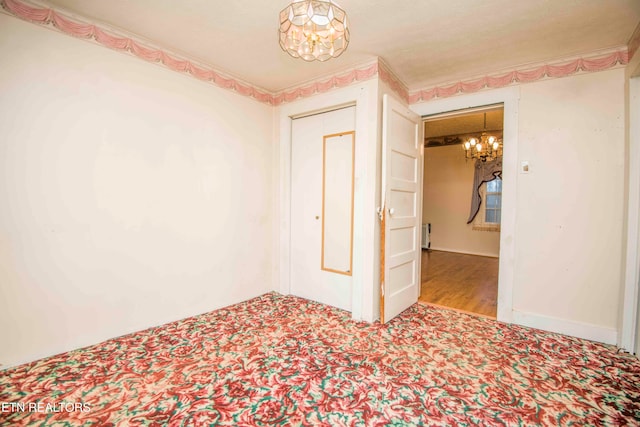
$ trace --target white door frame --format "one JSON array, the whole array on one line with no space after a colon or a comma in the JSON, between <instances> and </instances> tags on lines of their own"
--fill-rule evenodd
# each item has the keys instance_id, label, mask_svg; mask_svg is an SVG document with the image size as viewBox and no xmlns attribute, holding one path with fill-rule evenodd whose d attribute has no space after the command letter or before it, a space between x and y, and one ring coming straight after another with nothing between
<instances>
[{"instance_id":1,"label":"white door frame","mask_svg":"<svg viewBox=\"0 0 640 427\"><path fill-rule=\"evenodd\" d=\"M629 97L628 104L629 147L628 156L628 187L626 253L622 307L622 323L618 341L620 347L630 352L635 352L639 348L636 342L638 319L638 307L640 295L639 285L640 275L640 256L639 251L640 247L640 122L637 118L640 114L640 77L631 77L628 82Z\"/></svg>"},{"instance_id":2,"label":"white door frame","mask_svg":"<svg viewBox=\"0 0 640 427\"><path fill-rule=\"evenodd\" d=\"M422 116L500 103L504 103L504 121L503 138L505 142L503 149L503 175L506 179L503 182L499 266L497 316L497 321L513 323L513 295L516 255L515 247L516 201L516 193L518 174L518 117L520 90L518 86L511 87L457 96L411 105L410 109Z\"/></svg>"},{"instance_id":3,"label":"white door frame","mask_svg":"<svg viewBox=\"0 0 640 427\"><path fill-rule=\"evenodd\" d=\"M370 320L372 305L364 302L373 299L373 289L364 283L373 283L373 274L374 266L373 251L365 249L373 247L373 235L364 231L375 228L375 194L367 189L375 188L375 156L371 157L371 149L375 150L377 113L377 80L373 79L364 82L283 105L277 108L274 120L278 123L279 135L276 139L279 143L274 154L278 173L277 179L279 183L274 199L279 201L276 216L279 220L274 230L279 238L276 242L277 270L274 274L281 294L290 295L291 189L291 130L292 118L317 112L329 111L349 104L356 105L356 123L354 201L352 293L351 297L352 319L357 320ZM365 215L370 210L371 214Z\"/></svg>"}]
</instances>

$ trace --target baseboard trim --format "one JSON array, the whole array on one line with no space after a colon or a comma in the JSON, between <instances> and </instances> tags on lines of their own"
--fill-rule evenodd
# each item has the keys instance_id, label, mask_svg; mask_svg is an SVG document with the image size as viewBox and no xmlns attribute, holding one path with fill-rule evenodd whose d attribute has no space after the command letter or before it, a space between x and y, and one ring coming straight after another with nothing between
<instances>
[{"instance_id":1,"label":"baseboard trim","mask_svg":"<svg viewBox=\"0 0 640 427\"><path fill-rule=\"evenodd\" d=\"M429 249L431 250L445 252L457 253L462 254L479 256L495 258L499 258L499 255L486 253L473 252L451 249L445 248L441 248L432 246Z\"/></svg>"},{"instance_id":2,"label":"baseboard trim","mask_svg":"<svg viewBox=\"0 0 640 427\"><path fill-rule=\"evenodd\" d=\"M520 325L562 334L613 345L617 343L618 332L616 329L604 327L586 323L573 321L516 310L514 308L513 313L513 323Z\"/></svg>"}]
</instances>

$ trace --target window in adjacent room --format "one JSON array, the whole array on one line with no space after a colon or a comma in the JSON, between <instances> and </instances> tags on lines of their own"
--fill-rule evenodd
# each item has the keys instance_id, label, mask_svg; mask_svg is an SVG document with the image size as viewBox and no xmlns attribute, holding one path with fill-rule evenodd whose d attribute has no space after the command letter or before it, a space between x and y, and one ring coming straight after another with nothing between
<instances>
[{"instance_id":1,"label":"window in adjacent room","mask_svg":"<svg viewBox=\"0 0 640 427\"><path fill-rule=\"evenodd\" d=\"M501 210L502 180L499 178L495 178L494 180L484 183L481 187L480 191L482 202L479 212L475 219L473 229L475 230L496 231L500 231Z\"/></svg>"}]
</instances>

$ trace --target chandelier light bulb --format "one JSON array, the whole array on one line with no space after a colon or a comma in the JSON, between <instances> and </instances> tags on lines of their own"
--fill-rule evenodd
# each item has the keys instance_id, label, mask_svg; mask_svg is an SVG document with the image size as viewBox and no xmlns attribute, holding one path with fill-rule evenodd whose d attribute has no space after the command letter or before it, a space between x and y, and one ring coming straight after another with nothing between
<instances>
[{"instance_id":1,"label":"chandelier light bulb","mask_svg":"<svg viewBox=\"0 0 640 427\"><path fill-rule=\"evenodd\" d=\"M485 162L494 160L502 157L502 140L498 137L494 135L488 135L486 123L487 123L487 114L484 113L484 129L479 137L470 137L467 141L463 143L463 148L465 152L465 160L473 159Z\"/></svg>"},{"instance_id":2,"label":"chandelier light bulb","mask_svg":"<svg viewBox=\"0 0 640 427\"><path fill-rule=\"evenodd\" d=\"M470 138L462 144L465 154L465 159L475 159L484 162L496 159L502 157L502 140L495 136L489 136L484 131L480 137L472 137Z\"/></svg>"}]
</instances>

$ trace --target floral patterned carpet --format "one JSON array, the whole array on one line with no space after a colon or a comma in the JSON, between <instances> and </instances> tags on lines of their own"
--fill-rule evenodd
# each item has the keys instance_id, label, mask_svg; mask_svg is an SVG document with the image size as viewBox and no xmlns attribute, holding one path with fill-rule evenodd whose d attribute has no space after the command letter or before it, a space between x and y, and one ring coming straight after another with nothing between
<instances>
[{"instance_id":1,"label":"floral patterned carpet","mask_svg":"<svg viewBox=\"0 0 640 427\"><path fill-rule=\"evenodd\" d=\"M610 346L526 328L504 325L487 319L417 304L386 325L353 322L347 312L295 297L270 293L243 303L0 372L0 425L198 426L203 425L250 426L326 425L330 426L491 425L640 425L640 360Z\"/></svg>"}]
</instances>

